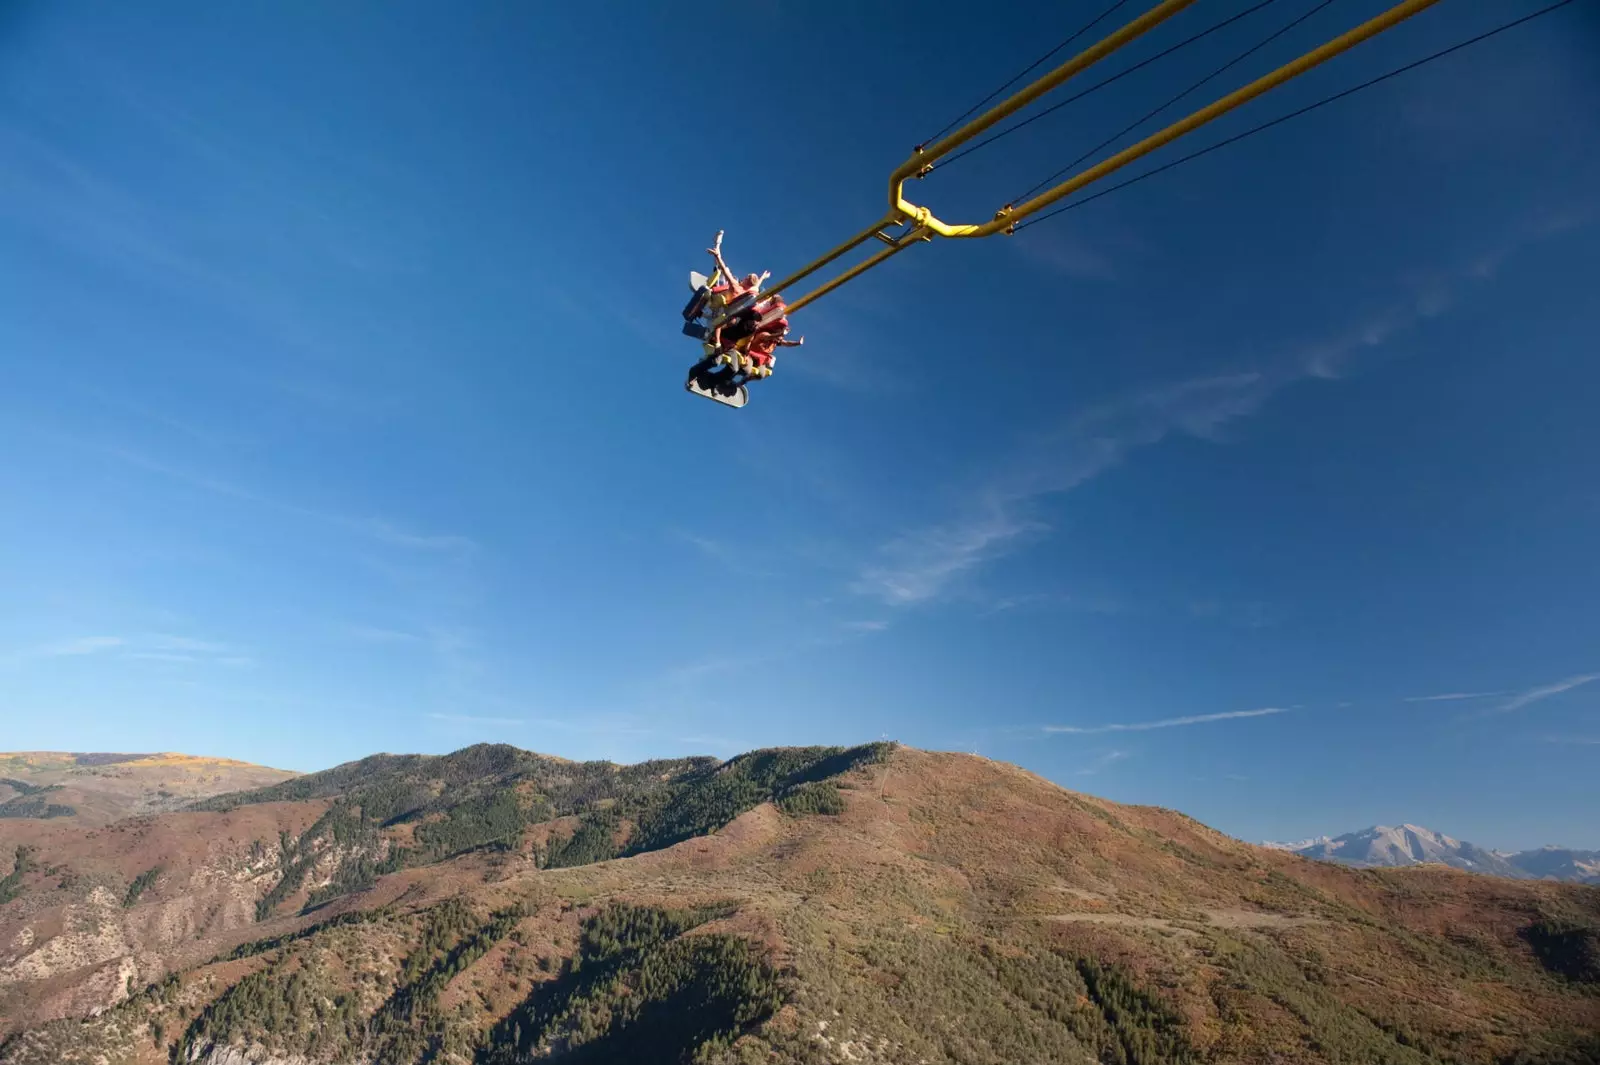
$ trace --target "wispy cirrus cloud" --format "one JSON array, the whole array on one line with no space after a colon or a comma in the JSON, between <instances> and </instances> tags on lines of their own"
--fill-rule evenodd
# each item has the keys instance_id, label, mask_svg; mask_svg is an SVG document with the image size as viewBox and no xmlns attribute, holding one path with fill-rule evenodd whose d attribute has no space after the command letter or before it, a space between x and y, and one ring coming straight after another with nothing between
<instances>
[{"instance_id":1,"label":"wispy cirrus cloud","mask_svg":"<svg viewBox=\"0 0 1600 1065\"><path fill-rule=\"evenodd\" d=\"M675 530L673 535L682 541L696 548L709 557L715 559L726 557L732 553L727 544L723 541L695 533L681 530Z\"/></svg>"},{"instance_id":2,"label":"wispy cirrus cloud","mask_svg":"<svg viewBox=\"0 0 1600 1065\"><path fill-rule=\"evenodd\" d=\"M376 644L414 644L423 642L424 637L412 632L378 626L359 624L339 626L338 633L343 638L357 642Z\"/></svg>"},{"instance_id":3,"label":"wispy cirrus cloud","mask_svg":"<svg viewBox=\"0 0 1600 1065\"><path fill-rule=\"evenodd\" d=\"M165 633L155 633L126 638L122 646L126 649L118 656L125 660L180 665L208 665L238 668L256 665L254 658L239 647L220 641Z\"/></svg>"},{"instance_id":4,"label":"wispy cirrus cloud","mask_svg":"<svg viewBox=\"0 0 1600 1065\"><path fill-rule=\"evenodd\" d=\"M1118 615L1131 613L1133 608L1122 600L1108 596L1089 594L1069 594L1057 592L1026 592L1026 593L988 597L979 596L978 600L982 605L978 613L982 616L1002 615L1014 612L1065 609L1080 613L1104 615Z\"/></svg>"},{"instance_id":5,"label":"wispy cirrus cloud","mask_svg":"<svg viewBox=\"0 0 1600 1065\"><path fill-rule=\"evenodd\" d=\"M659 677L660 683L667 685L680 685L698 681L708 677L722 675L769 661L775 656L775 652L768 652L745 656L715 653L667 669Z\"/></svg>"},{"instance_id":6,"label":"wispy cirrus cloud","mask_svg":"<svg viewBox=\"0 0 1600 1065\"><path fill-rule=\"evenodd\" d=\"M1454 692L1408 697L1401 700L1409 703L1457 701L1497 697L1512 694L1506 691L1488 691L1484 692Z\"/></svg>"},{"instance_id":7,"label":"wispy cirrus cloud","mask_svg":"<svg viewBox=\"0 0 1600 1065\"><path fill-rule=\"evenodd\" d=\"M642 723L642 719L632 714L585 714L572 719L542 717L530 719L529 723L536 726L579 735L622 736L637 736L656 735L659 730Z\"/></svg>"},{"instance_id":8,"label":"wispy cirrus cloud","mask_svg":"<svg viewBox=\"0 0 1600 1065\"><path fill-rule=\"evenodd\" d=\"M1028 607L1045 605L1053 603L1065 603L1070 601L1068 597L1052 595L1048 593L1029 592L1013 595L999 596L990 601L983 613L988 614L1000 614Z\"/></svg>"},{"instance_id":9,"label":"wispy cirrus cloud","mask_svg":"<svg viewBox=\"0 0 1600 1065\"><path fill-rule=\"evenodd\" d=\"M1482 712L1479 716L1491 716L1518 711L1530 705L1564 693L1600 679L1600 673L1589 673L1574 676L1558 681L1532 688L1518 693L1503 703Z\"/></svg>"},{"instance_id":10,"label":"wispy cirrus cloud","mask_svg":"<svg viewBox=\"0 0 1600 1065\"><path fill-rule=\"evenodd\" d=\"M894 606L910 606L937 600L979 567L1015 551L1048 530L1036 511L1045 499L1069 493L1121 464L1135 453L1179 436L1219 443L1230 425L1254 414L1279 393L1300 382L1339 380L1362 353L1383 347L1408 330L1453 308L1466 288L1491 281L1495 273L1483 263L1500 261L1521 247L1553 235L1549 227L1536 224L1524 228L1503 243L1452 268L1409 279L1392 302L1319 339L1286 347L1276 354L1253 360L1254 367L1201 375L1142 389L1075 413L985 467L1000 475L987 474L954 517L897 535L883 543L854 579L851 590Z\"/></svg>"},{"instance_id":11,"label":"wispy cirrus cloud","mask_svg":"<svg viewBox=\"0 0 1600 1065\"><path fill-rule=\"evenodd\" d=\"M1052 234L1052 239L1033 241L1018 241L1008 245L1035 263L1081 280L1111 280L1118 276L1111 257L1099 247L1070 233L1062 234Z\"/></svg>"},{"instance_id":12,"label":"wispy cirrus cloud","mask_svg":"<svg viewBox=\"0 0 1600 1065\"><path fill-rule=\"evenodd\" d=\"M513 727L527 724L525 719L518 718L437 712L430 712L425 715L428 719L452 724L478 726Z\"/></svg>"},{"instance_id":13,"label":"wispy cirrus cloud","mask_svg":"<svg viewBox=\"0 0 1600 1065\"><path fill-rule=\"evenodd\" d=\"M877 561L866 566L852 584L852 590L891 605L908 605L932 599L962 574L1011 549L1025 536L1043 533L1048 527L1017 512L1016 501L992 500L980 515L907 533L883 545Z\"/></svg>"},{"instance_id":14,"label":"wispy cirrus cloud","mask_svg":"<svg viewBox=\"0 0 1600 1065\"><path fill-rule=\"evenodd\" d=\"M152 634L139 639L141 643L162 651L207 654L222 654L231 650L229 645L215 641L167 634Z\"/></svg>"},{"instance_id":15,"label":"wispy cirrus cloud","mask_svg":"<svg viewBox=\"0 0 1600 1065\"><path fill-rule=\"evenodd\" d=\"M281 513L338 527L384 544L419 552L461 556L475 552L479 545L467 536L418 532L381 517L361 517L304 506L268 496L224 478L183 468L126 448L88 446L106 456L150 473L220 496L252 504Z\"/></svg>"},{"instance_id":16,"label":"wispy cirrus cloud","mask_svg":"<svg viewBox=\"0 0 1600 1065\"><path fill-rule=\"evenodd\" d=\"M123 646L126 641L121 636L81 636L20 648L0 656L0 663L15 664L33 660L92 655L115 650Z\"/></svg>"},{"instance_id":17,"label":"wispy cirrus cloud","mask_svg":"<svg viewBox=\"0 0 1600 1065\"><path fill-rule=\"evenodd\" d=\"M253 659L232 646L218 641L162 633L128 635L100 635L73 637L25 647L0 655L0 664L16 665L41 660L106 655L114 655L120 660L182 664L213 664L237 666L254 664Z\"/></svg>"},{"instance_id":18,"label":"wispy cirrus cloud","mask_svg":"<svg viewBox=\"0 0 1600 1065\"><path fill-rule=\"evenodd\" d=\"M750 745L743 741L717 735L689 735L676 738L676 742L683 745L710 751L720 754L734 754L749 749Z\"/></svg>"},{"instance_id":19,"label":"wispy cirrus cloud","mask_svg":"<svg viewBox=\"0 0 1600 1065\"><path fill-rule=\"evenodd\" d=\"M841 647L857 641L875 637L893 627L890 619L868 618L828 622L800 628L780 638L771 633L761 647L745 653L712 652L668 668L657 674L645 687L654 689L665 688L683 689L734 673L771 666L817 650Z\"/></svg>"},{"instance_id":20,"label":"wispy cirrus cloud","mask_svg":"<svg viewBox=\"0 0 1600 1065\"><path fill-rule=\"evenodd\" d=\"M454 534L436 534L420 533L400 527L389 521L377 518L363 518L355 519L340 515L314 511L304 511L302 507L297 509L361 531L386 544L421 551L462 553L476 550L478 545L470 537Z\"/></svg>"},{"instance_id":21,"label":"wispy cirrus cloud","mask_svg":"<svg viewBox=\"0 0 1600 1065\"><path fill-rule=\"evenodd\" d=\"M1405 697L1401 701L1407 703L1433 703L1466 702L1482 700L1504 700L1494 705L1464 715L1457 720L1473 720L1515 712L1537 703L1566 693L1600 679L1600 672L1592 672L1573 676L1521 690L1507 689L1476 691L1456 691Z\"/></svg>"},{"instance_id":22,"label":"wispy cirrus cloud","mask_svg":"<svg viewBox=\"0 0 1600 1065\"><path fill-rule=\"evenodd\" d=\"M358 235L340 220L347 214L295 196L298 181L284 179L297 168L326 164L303 158L293 164L281 144L249 166L241 161L254 153L225 131L192 132L193 122L172 118L178 101L136 102L127 91L114 88L98 62L76 81L95 99L95 108L157 147L155 155L218 192L234 208L221 225L204 210L151 195L147 182L99 165L49 128L26 120L0 122L0 154L7 158L7 172L0 180L0 216L28 227L69 254L220 310L275 339L282 364L265 373L258 369L237 371L278 391L351 414L381 409L373 374L354 364L356 356L309 323L315 319L292 284L275 283L279 270L241 271L235 256L215 254L233 241L248 240L256 263L292 249L295 261L303 263L309 250L327 248L328 266L366 270L367 264L386 260L412 243L371 225ZM383 178L363 165L361 181L368 184ZM214 142L219 135L231 145L224 150Z\"/></svg>"},{"instance_id":23,"label":"wispy cirrus cloud","mask_svg":"<svg viewBox=\"0 0 1600 1065\"><path fill-rule=\"evenodd\" d=\"M732 541L720 539L681 529L668 530L669 537L692 547L729 572L748 577L770 577L774 575L771 570L755 562L756 558L765 557L764 553L755 552Z\"/></svg>"},{"instance_id":24,"label":"wispy cirrus cloud","mask_svg":"<svg viewBox=\"0 0 1600 1065\"><path fill-rule=\"evenodd\" d=\"M1082 776L1096 775L1108 767L1129 757L1129 752L1114 749L1106 752L1097 757L1090 765L1076 771L1075 775Z\"/></svg>"},{"instance_id":25,"label":"wispy cirrus cloud","mask_svg":"<svg viewBox=\"0 0 1600 1065\"><path fill-rule=\"evenodd\" d=\"M1290 712L1291 708L1268 707L1203 715L1193 715L1146 722L1116 723L1088 726L1052 725L1043 726L1042 731L1053 734L1091 735L1120 732L1136 732L1213 723L1221 721L1271 716Z\"/></svg>"},{"instance_id":26,"label":"wispy cirrus cloud","mask_svg":"<svg viewBox=\"0 0 1600 1065\"><path fill-rule=\"evenodd\" d=\"M239 655L209 656L198 654L178 652L149 651L129 651L118 656L127 661L165 663L179 665L189 664L198 665L210 664L236 668L243 668L255 665L255 660L251 656Z\"/></svg>"},{"instance_id":27,"label":"wispy cirrus cloud","mask_svg":"<svg viewBox=\"0 0 1600 1065\"><path fill-rule=\"evenodd\" d=\"M1215 600L1201 600L1188 603L1188 614L1197 620L1212 621L1227 625L1256 630L1271 627L1279 623L1279 615L1270 604L1260 601L1227 602Z\"/></svg>"},{"instance_id":28,"label":"wispy cirrus cloud","mask_svg":"<svg viewBox=\"0 0 1600 1065\"><path fill-rule=\"evenodd\" d=\"M25 653L25 657L60 657L92 654L114 649L121 646L126 642L123 638L114 636L90 636L70 639L42 646Z\"/></svg>"},{"instance_id":29,"label":"wispy cirrus cloud","mask_svg":"<svg viewBox=\"0 0 1600 1065\"><path fill-rule=\"evenodd\" d=\"M998 481L979 488L961 517L902 534L882 545L851 586L854 591L891 605L906 606L937 599L966 574L1050 531L1034 512L1043 499L1069 493L1122 463L1132 453L1180 434L1215 442L1228 422L1252 413L1285 384L1311 374L1303 367L1274 374L1254 371L1199 377L1146 389L1082 411L1027 444L1020 457L992 465L1007 472Z\"/></svg>"}]
</instances>

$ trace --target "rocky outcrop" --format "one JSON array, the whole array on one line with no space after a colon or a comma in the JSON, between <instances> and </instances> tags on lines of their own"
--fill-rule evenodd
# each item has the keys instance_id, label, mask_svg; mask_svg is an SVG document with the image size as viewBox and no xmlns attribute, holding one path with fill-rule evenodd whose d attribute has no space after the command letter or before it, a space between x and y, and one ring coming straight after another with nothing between
<instances>
[{"instance_id":1,"label":"rocky outcrop","mask_svg":"<svg viewBox=\"0 0 1600 1065\"><path fill-rule=\"evenodd\" d=\"M265 1049L257 1046L240 1047L226 1046L227 1047L198 1048L189 1059L190 1065L312 1065L309 1059L299 1056L275 1056ZM349 1065L359 1065L352 1061Z\"/></svg>"},{"instance_id":2,"label":"rocky outcrop","mask_svg":"<svg viewBox=\"0 0 1600 1065\"><path fill-rule=\"evenodd\" d=\"M296 835L321 814L324 803L266 805L226 814L180 813L88 830L62 822L0 823L0 850L20 842L36 855L16 897L0 906L0 1040L24 1013L36 1024L59 1018L96 1016L175 969L208 959L257 934L256 905L281 877L280 831ZM144 890L130 897L129 885L148 870L156 872Z\"/></svg>"}]
</instances>

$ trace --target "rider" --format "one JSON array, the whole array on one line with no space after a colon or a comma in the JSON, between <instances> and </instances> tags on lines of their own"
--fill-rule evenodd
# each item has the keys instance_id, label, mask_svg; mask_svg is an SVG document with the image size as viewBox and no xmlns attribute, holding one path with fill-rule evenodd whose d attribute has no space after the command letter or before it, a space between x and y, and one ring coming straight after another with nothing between
<instances>
[{"instance_id":1,"label":"rider","mask_svg":"<svg viewBox=\"0 0 1600 1065\"><path fill-rule=\"evenodd\" d=\"M744 354L744 377L749 378L762 378L771 376L775 363L775 347L796 347L804 345L804 338L792 341L783 338L781 333L763 332L754 336Z\"/></svg>"},{"instance_id":2,"label":"rider","mask_svg":"<svg viewBox=\"0 0 1600 1065\"><path fill-rule=\"evenodd\" d=\"M804 337L792 341L787 339L789 324L784 312L787 306L780 296L774 296L756 305L764 308L755 332L750 338L744 350L744 358L736 366L736 370L743 371L746 377L763 378L771 375L775 360L775 350L779 347L796 347L804 345Z\"/></svg>"},{"instance_id":3,"label":"rider","mask_svg":"<svg viewBox=\"0 0 1600 1065\"><path fill-rule=\"evenodd\" d=\"M691 379L722 361L732 366L732 379L737 382L771 375L777 347L803 346L804 338L793 341L786 339L789 327L785 314L786 304L780 295L761 297L760 287L770 274L749 274L737 279L721 255L723 232L719 231L712 247L706 250L713 258L720 280L709 289L712 300L705 313L713 321L722 318L707 337L708 356L689 370Z\"/></svg>"},{"instance_id":4,"label":"rider","mask_svg":"<svg viewBox=\"0 0 1600 1065\"><path fill-rule=\"evenodd\" d=\"M723 232L719 230L713 246L706 250L713 258L721 279L711 290L712 295L720 299L720 304L711 316L714 320L721 310L735 308L720 325L713 329L710 338L713 349L719 350L753 334L760 319L770 308L769 301L759 301L760 285L769 277L769 273L749 274L737 280L721 255Z\"/></svg>"}]
</instances>

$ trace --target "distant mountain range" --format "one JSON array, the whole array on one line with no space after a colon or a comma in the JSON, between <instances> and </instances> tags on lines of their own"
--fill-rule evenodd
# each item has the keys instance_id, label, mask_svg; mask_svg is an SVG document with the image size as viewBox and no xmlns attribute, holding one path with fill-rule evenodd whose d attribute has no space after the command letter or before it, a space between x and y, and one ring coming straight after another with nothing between
<instances>
[{"instance_id":1,"label":"distant mountain range","mask_svg":"<svg viewBox=\"0 0 1600 1065\"><path fill-rule=\"evenodd\" d=\"M192 803L219 794L267 786L295 777L295 773L228 759L173 753L0 752L0 820L73 818L78 826L100 827L126 817L176 811Z\"/></svg>"},{"instance_id":2,"label":"distant mountain range","mask_svg":"<svg viewBox=\"0 0 1600 1065\"><path fill-rule=\"evenodd\" d=\"M1265 842L1263 846L1295 853L1305 857L1359 867L1394 867L1428 863L1441 864L1472 872L1518 879L1548 879L1600 885L1600 851L1584 851L1552 846L1518 852L1492 851L1415 824L1404 824L1394 827L1380 825L1335 837L1324 836L1292 842Z\"/></svg>"}]
</instances>

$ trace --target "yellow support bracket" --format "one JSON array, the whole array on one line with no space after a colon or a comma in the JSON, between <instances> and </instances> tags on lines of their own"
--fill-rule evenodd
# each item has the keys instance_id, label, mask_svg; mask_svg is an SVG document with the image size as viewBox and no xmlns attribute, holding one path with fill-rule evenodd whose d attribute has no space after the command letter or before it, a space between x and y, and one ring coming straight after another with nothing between
<instances>
[{"instance_id":1,"label":"yellow support bracket","mask_svg":"<svg viewBox=\"0 0 1600 1065\"><path fill-rule=\"evenodd\" d=\"M904 182L926 175L937 161L1192 4L1195 0L1166 0L935 143L920 149L889 175L889 214L841 245L766 290L772 295L802 280L875 237L890 245L787 307L791 313L829 293L914 244L940 238L979 238L1012 231L1018 222L1394 26L1438 2L1434 0L1406 0L1307 53L1023 203L1000 208L989 222L978 224L948 224L935 217L930 210L904 198ZM881 231L908 222L912 230L896 239Z\"/></svg>"}]
</instances>

